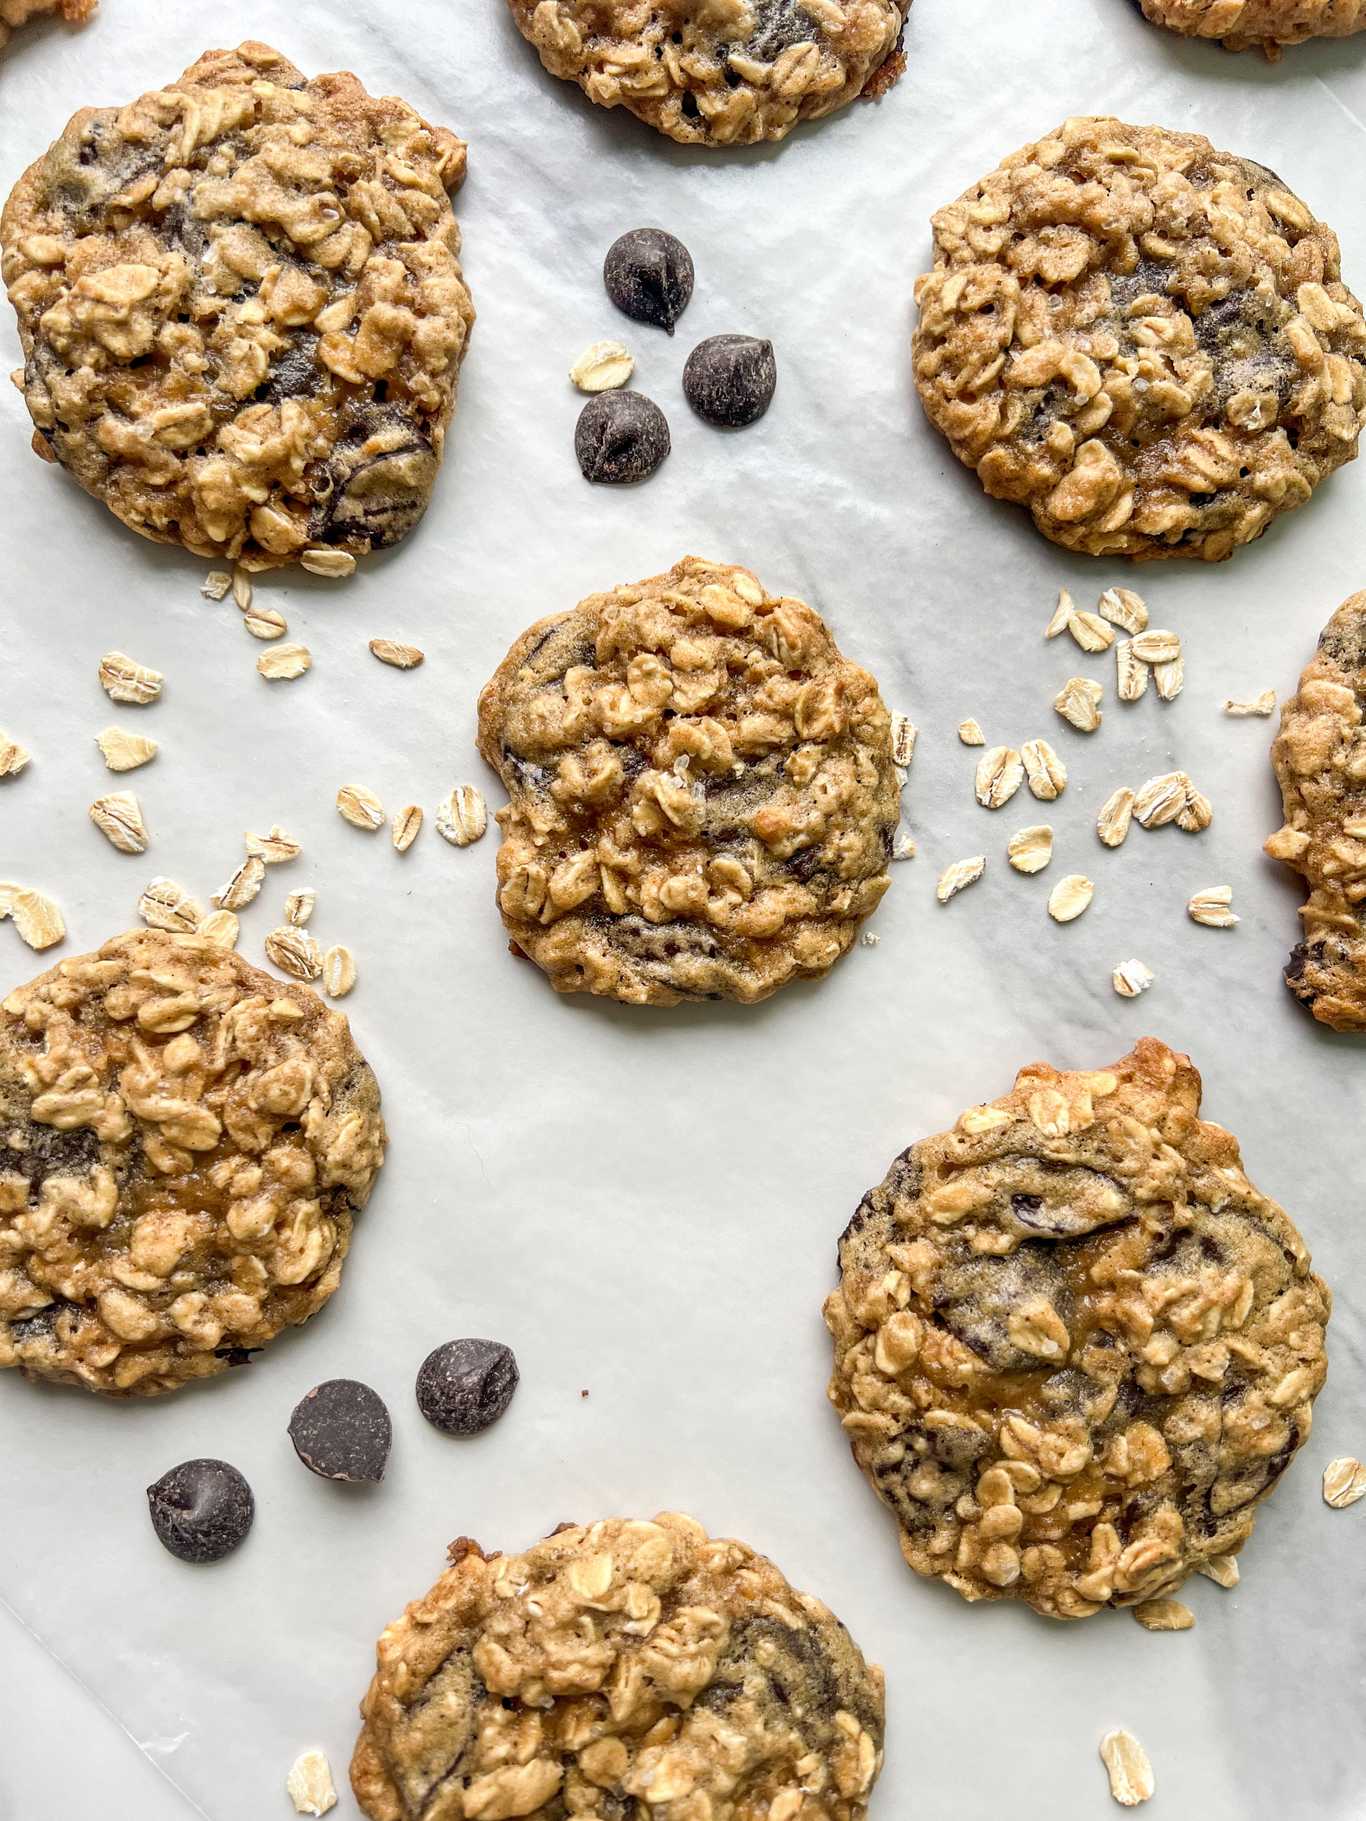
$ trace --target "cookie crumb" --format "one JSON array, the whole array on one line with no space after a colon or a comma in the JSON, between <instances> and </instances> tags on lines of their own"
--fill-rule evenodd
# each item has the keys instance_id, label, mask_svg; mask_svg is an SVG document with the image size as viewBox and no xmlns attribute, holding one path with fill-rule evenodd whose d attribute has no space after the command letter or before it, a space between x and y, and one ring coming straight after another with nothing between
<instances>
[{"instance_id":1,"label":"cookie crumb","mask_svg":"<svg viewBox=\"0 0 1366 1821\"><path fill-rule=\"evenodd\" d=\"M912 764L919 729L905 713L894 713L891 717L892 729L891 733L893 762L898 768L907 769Z\"/></svg>"},{"instance_id":2,"label":"cookie crumb","mask_svg":"<svg viewBox=\"0 0 1366 1821\"><path fill-rule=\"evenodd\" d=\"M302 1754L290 1769L286 1782L286 1789L298 1814L315 1817L323 1815L336 1806L338 1800L329 1763L325 1755L320 1750L311 1750Z\"/></svg>"}]
</instances>

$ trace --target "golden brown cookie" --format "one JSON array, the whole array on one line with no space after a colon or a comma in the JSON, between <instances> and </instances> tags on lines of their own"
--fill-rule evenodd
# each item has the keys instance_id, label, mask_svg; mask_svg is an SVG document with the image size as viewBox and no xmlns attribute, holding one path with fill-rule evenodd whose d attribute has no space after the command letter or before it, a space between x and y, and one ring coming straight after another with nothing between
<instances>
[{"instance_id":1,"label":"golden brown cookie","mask_svg":"<svg viewBox=\"0 0 1366 1821\"><path fill-rule=\"evenodd\" d=\"M114 1394L153 1395L240 1364L284 1329L317 1313L338 1286L355 1212L365 1205L382 1161L385 1138L376 1079L353 1043L347 1022L306 987L274 979L200 937L139 930L113 939L93 954L63 961L0 1002L0 1365Z\"/></svg>"},{"instance_id":2,"label":"golden brown cookie","mask_svg":"<svg viewBox=\"0 0 1366 1821\"><path fill-rule=\"evenodd\" d=\"M379 1639L378 1670L361 1707L364 1724L350 1768L354 1794L370 1821L455 1821L455 1816L623 1821L636 1816L688 1821L861 1821L883 1760L883 1673L866 1662L842 1625L819 1600L793 1589L773 1564L738 1541L712 1540L692 1518L666 1512L650 1522L609 1519L587 1526L565 1526L519 1555L487 1557L466 1538L451 1547L452 1567Z\"/></svg>"},{"instance_id":3,"label":"golden brown cookie","mask_svg":"<svg viewBox=\"0 0 1366 1821\"><path fill-rule=\"evenodd\" d=\"M94 12L98 0L0 0L0 50L4 47L14 31L34 18L55 13L67 24L84 24Z\"/></svg>"},{"instance_id":4,"label":"golden brown cookie","mask_svg":"<svg viewBox=\"0 0 1366 1821\"><path fill-rule=\"evenodd\" d=\"M1257 47L1273 58L1280 55L1281 46L1297 44L1316 37L1345 37L1366 29L1366 0L1140 0L1143 13L1153 22L1184 35L1219 40L1231 51Z\"/></svg>"},{"instance_id":5,"label":"golden brown cookie","mask_svg":"<svg viewBox=\"0 0 1366 1821\"><path fill-rule=\"evenodd\" d=\"M440 464L473 312L459 264L460 237L447 193L464 179L465 146L448 131L430 126L402 101L370 97L350 73L306 78L269 46L247 42L234 51L209 51L178 81L123 108L83 109L17 184L0 219L0 255L24 351L23 387L40 456L63 464L86 489L142 535L257 570L301 560L325 573L346 573L356 557L401 540L425 512Z\"/></svg>"},{"instance_id":6,"label":"golden brown cookie","mask_svg":"<svg viewBox=\"0 0 1366 1821\"><path fill-rule=\"evenodd\" d=\"M1341 281L1338 240L1268 169L1215 148L1202 136L1082 117L1020 151L934 217L935 268L918 281L913 368L928 417L992 496L1022 504L1051 541L1089 554L1223 559L1309 497L1318 483L1355 455L1366 412L1366 327L1360 305Z\"/></svg>"},{"instance_id":7,"label":"golden brown cookie","mask_svg":"<svg viewBox=\"0 0 1366 1821\"><path fill-rule=\"evenodd\" d=\"M1292 952L1284 976L1287 986L1318 1020L1340 1031L1366 1032L1366 724L1366 592L1346 600L1321 634L1316 655L1302 673L1297 692L1285 703L1271 756L1283 798L1285 823L1265 844L1266 853L1299 871L1310 890L1301 912L1303 938Z\"/></svg>"},{"instance_id":8,"label":"golden brown cookie","mask_svg":"<svg viewBox=\"0 0 1366 1821\"><path fill-rule=\"evenodd\" d=\"M685 143L716 146L782 139L800 121L829 114L863 93L882 94L900 74L899 43L911 0L509 0L513 17L551 74L577 83L599 107L621 106L669 137Z\"/></svg>"},{"instance_id":9,"label":"golden brown cookie","mask_svg":"<svg viewBox=\"0 0 1366 1821\"><path fill-rule=\"evenodd\" d=\"M842 656L818 614L797 599L769 596L749 571L689 557L666 574L584 599L574 611L540 621L518 640L479 698L479 748L509 791L498 863L499 905L513 944L547 973L556 988L660 1005L701 998L762 999L794 979L821 976L843 955L885 891L900 801L887 713L872 677Z\"/></svg>"},{"instance_id":10,"label":"golden brown cookie","mask_svg":"<svg viewBox=\"0 0 1366 1821\"><path fill-rule=\"evenodd\" d=\"M1010 1095L962 1114L953 1130L912 1145L861 1204L839 1245L841 1283L825 1305L836 1356L830 1392L865 1476L897 1516L905 1560L920 1574L942 1578L968 1600L1018 1598L1051 1617L1077 1618L1172 1592L1194 1569L1243 1547L1263 1500L1309 1434L1312 1403L1325 1379L1324 1333L1332 1301L1290 1219L1247 1181L1235 1138L1198 1117L1202 1082L1189 1059L1148 1038L1109 1070L1061 1072L1041 1063L1022 1070Z\"/></svg>"}]
</instances>

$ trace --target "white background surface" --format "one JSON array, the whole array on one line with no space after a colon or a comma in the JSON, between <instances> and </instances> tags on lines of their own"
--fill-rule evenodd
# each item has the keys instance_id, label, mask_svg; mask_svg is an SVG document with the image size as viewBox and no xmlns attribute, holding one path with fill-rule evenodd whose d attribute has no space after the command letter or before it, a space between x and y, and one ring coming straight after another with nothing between
<instances>
[{"instance_id":1,"label":"white background surface","mask_svg":"<svg viewBox=\"0 0 1366 1821\"><path fill-rule=\"evenodd\" d=\"M80 104L121 102L170 79L208 45L266 37L307 70L349 68L471 140L470 179L458 205L479 318L440 490L419 534L345 585L269 579L258 589L316 654L309 677L268 687L234 608L198 598L206 563L143 543L31 454L19 395L0 394L0 496L4 502L0 724L34 750L30 771L0 789L0 869L59 896L75 954L131 923L139 889L157 871L209 895L238 863L241 830L281 821L307 848L244 916L242 951L256 962L288 888L317 886L316 934L354 947L362 980L347 1010L383 1085L393 1150L333 1305L246 1370L153 1404L114 1405L4 1377L0 1383L1 1815L13 1821L288 1815L282 1778L298 1750L320 1743L343 1778L379 1629L437 1576L449 1538L514 1549L564 1520L677 1506L770 1552L794 1581L826 1597L889 1676L889 1757L873 1814L901 1821L1075 1820L1112 1814L1096 1741L1121 1723L1146 1741L1171 1821L1343 1821L1362 1813L1362 1507L1332 1514L1318 1496L1323 1462L1363 1447L1362 1046L1319 1029L1279 985L1299 898L1258 848L1279 818L1264 721L1226 721L1224 695L1291 687L1331 609L1365 581L1360 466L1228 565L1125 568L1062 555L958 468L912 404L908 351L911 282L928 258L927 216L1017 145L1084 111L1194 128L1273 167L1341 232L1347 280L1366 287L1366 38L1293 52L1278 68L1155 32L1122 0L918 0L900 87L766 151L684 152L546 77L496 0L247 1L231 9L108 0L89 31L21 34L0 70L0 182L7 187ZM1250 1175L1298 1219L1338 1300L1314 1437L1261 1518L1236 1593L1194 1581L1195 1632L1151 1637L1122 1614L1063 1629L1010 1605L972 1608L902 1568L892 1522L861 1481L823 1396L829 1353L819 1313L846 1218L898 1150L1007 1086L1025 1061L1103 1066L1147 1030L1192 1053L1207 1077L1207 1112L1242 1135ZM752 565L771 587L804 594L923 730L906 803L922 857L897 869L872 947L762 1007L643 1012L555 997L535 970L509 959L492 901L494 839L459 853L427 829L406 859L339 821L331 800L344 781L431 806L458 779L498 792L471 747L475 693L524 624L595 589L662 570L687 550ZM568 364L588 340L622 333L674 427L674 455L645 490L589 490L574 466ZM1040 638L1061 582L1085 605L1109 582L1133 583L1186 639L1189 683L1176 705L1115 703L1110 662ZM974 714L993 740L1051 737L1071 769L1052 871L1026 881L1004 865L1007 834L1050 813L1024 795L994 817L976 806L955 723ZM259 1518L245 1548L209 1571L175 1563L151 1534L142 1488L183 1457L231 1458L255 1485ZM363 1377L390 1401L397 1433L388 1481L369 1491L327 1485L296 1464L284 1428L295 1399L330 1375ZM429 1347L464 1332L513 1343L524 1379L506 1420L472 1444L441 1438L417 1414L411 1380ZM674 342L614 315L597 274L618 232L657 221L684 236L697 258L698 294ZM688 349L723 329L770 334L782 377L769 418L729 439L690 419L678 383ZM1180 763L1215 802L1208 834L1142 833L1108 854L1091 831L1102 798ZM92 796L130 784L155 838L145 860L116 855L85 818ZM159 706L110 711L94 672L111 646L167 673ZM156 764L124 780L104 772L91 736L113 718L163 742ZM1071 672L1106 681L1106 724L1089 742L1060 724L1048 702ZM1196 887L1232 883L1244 921L1230 934L1195 928L1182 909ZM1067 929L1043 913L1050 884L1071 869L1097 879L1093 909ZM932 885L948 860L986 851L985 881L943 910ZM409 676L376 665L365 641L381 634L419 642L429 661ZM1126 1004L1109 989L1112 965L1136 953L1158 973L1152 993ZM0 987L40 964L0 928ZM6 311L0 361L19 358Z\"/></svg>"}]
</instances>

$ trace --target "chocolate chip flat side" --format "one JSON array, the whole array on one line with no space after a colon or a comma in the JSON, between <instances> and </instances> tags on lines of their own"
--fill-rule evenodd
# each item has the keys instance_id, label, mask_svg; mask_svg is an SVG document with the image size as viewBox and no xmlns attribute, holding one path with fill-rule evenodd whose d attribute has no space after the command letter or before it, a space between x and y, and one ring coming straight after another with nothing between
<instances>
[{"instance_id":1,"label":"chocolate chip flat side","mask_svg":"<svg viewBox=\"0 0 1366 1821\"><path fill-rule=\"evenodd\" d=\"M1185 35L1215 39L1231 50L1258 48L1273 54L1282 46L1299 44L1315 37L1342 37L1366 30L1366 0L1139 0L1145 16L1154 23Z\"/></svg>"},{"instance_id":2,"label":"chocolate chip flat side","mask_svg":"<svg viewBox=\"0 0 1366 1821\"><path fill-rule=\"evenodd\" d=\"M836 1358L829 1391L863 1473L899 1522L903 1555L916 1573L941 1578L968 1600L1018 1598L1050 1617L1078 1618L1170 1593L1200 1564L1243 1547L1258 1509L1309 1434L1312 1403L1326 1377L1324 1333L1332 1302L1288 1216L1247 1180L1234 1136L1199 1118L1201 1081L1190 1060L1147 1037L1109 1070L1062 1072L1040 1063L1022 1070L1010 1095L964 1113L952 1130L911 1146L863 1201L839 1244L840 1283L825 1305Z\"/></svg>"},{"instance_id":3,"label":"chocolate chip flat side","mask_svg":"<svg viewBox=\"0 0 1366 1821\"><path fill-rule=\"evenodd\" d=\"M871 675L843 658L819 615L797 599L770 596L747 570L688 557L667 574L587 598L570 613L541 621L520 638L479 697L479 747L512 799L497 815L503 837L497 861L499 908L512 941L564 992L587 991L632 1003L666 1005L710 996L758 1001L794 979L823 975L847 950L890 884L888 862L900 808L887 713Z\"/></svg>"},{"instance_id":4,"label":"chocolate chip flat side","mask_svg":"<svg viewBox=\"0 0 1366 1821\"><path fill-rule=\"evenodd\" d=\"M315 1315L337 1288L355 1213L366 1205L386 1143L378 1086L342 1019L305 986L276 980L200 937L143 930L115 938L93 954L68 959L0 1001L0 1365L113 1395L151 1395L239 1366L283 1329Z\"/></svg>"},{"instance_id":5,"label":"chocolate chip flat side","mask_svg":"<svg viewBox=\"0 0 1366 1821\"><path fill-rule=\"evenodd\" d=\"M622 107L672 139L692 145L721 146L783 139L799 121L829 114L865 92L882 93L899 72L898 46L912 0L712 0L700 7L685 0L508 0L514 20L551 74L576 83L598 107Z\"/></svg>"},{"instance_id":6,"label":"chocolate chip flat side","mask_svg":"<svg viewBox=\"0 0 1366 1821\"><path fill-rule=\"evenodd\" d=\"M1269 169L1216 149L1204 137L1102 118L1078 118L1020 151L933 218L935 268L919 280L913 354L917 388L928 416L991 496L1026 505L1043 535L1065 547L1097 555L1220 560L1265 531L1277 516L1306 502L1317 485L1355 455L1366 414L1366 326L1359 303L1342 281L1337 238Z\"/></svg>"},{"instance_id":7,"label":"chocolate chip flat side","mask_svg":"<svg viewBox=\"0 0 1366 1821\"><path fill-rule=\"evenodd\" d=\"M1283 797L1284 825L1266 841L1265 851L1302 874L1310 893L1300 912L1304 935L1291 954L1284 976L1286 985L1319 1021L1343 1032L1366 1032L1366 592L1345 601L1322 632L1315 655L1302 673L1296 693L1283 705L1279 731L1272 747L1272 762Z\"/></svg>"},{"instance_id":8,"label":"chocolate chip flat side","mask_svg":"<svg viewBox=\"0 0 1366 1821\"><path fill-rule=\"evenodd\" d=\"M447 192L464 180L465 145L396 99L371 97L350 73L306 78L269 46L246 42L235 51L209 51L176 82L123 108L83 109L16 185L0 219L0 269L17 315L24 355L23 386L38 454L61 465L139 534L258 570L292 562L313 548L359 556L401 540L425 512L439 468L473 313L459 262L460 237Z\"/></svg>"},{"instance_id":9,"label":"chocolate chip flat side","mask_svg":"<svg viewBox=\"0 0 1366 1821\"><path fill-rule=\"evenodd\" d=\"M884 1697L882 1672L867 1664L843 1626L817 1599L793 1589L774 1565L741 1542L711 1539L693 1519L666 1512L650 1522L615 1519L561 1529L518 1555L485 1555L466 1538L452 1546L452 1567L379 1639L377 1673L360 1707L364 1723L350 1768L355 1799L371 1821L438 1821L447 1816L524 1816L550 1821L569 1815L615 1821L640 1813L707 1816L708 1820L861 1821L882 1763Z\"/></svg>"}]
</instances>

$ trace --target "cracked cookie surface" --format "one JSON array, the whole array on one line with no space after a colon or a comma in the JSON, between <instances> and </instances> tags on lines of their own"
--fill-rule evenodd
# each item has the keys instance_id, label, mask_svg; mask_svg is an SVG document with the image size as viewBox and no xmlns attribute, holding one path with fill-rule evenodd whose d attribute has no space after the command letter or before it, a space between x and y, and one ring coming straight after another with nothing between
<instances>
[{"instance_id":1,"label":"cracked cookie surface","mask_svg":"<svg viewBox=\"0 0 1366 1821\"><path fill-rule=\"evenodd\" d=\"M452 1567L382 1635L350 1774L356 1798L370 1821L444 1821L448 1817L596 1818L605 1821L860 1821L883 1760L883 1673L866 1663L844 1627L821 1602L792 1588L774 1565L739 1541L713 1539L690 1517L665 1512L651 1522L614 1519L561 1529L517 1556L485 1555L466 1538L451 1547Z\"/></svg>"},{"instance_id":2,"label":"cracked cookie surface","mask_svg":"<svg viewBox=\"0 0 1366 1821\"><path fill-rule=\"evenodd\" d=\"M620 106L680 143L716 146L782 139L798 122L829 114L863 93L885 92L900 72L899 43L911 0L509 0L513 17L551 74L576 82L599 107Z\"/></svg>"},{"instance_id":3,"label":"cracked cookie surface","mask_svg":"<svg viewBox=\"0 0 1366 1821\"><path fill-rule=\"evenodd\" d=\"M1318 1020L1340 1031L1366 1032L1366 592L1345 601L1321 634L1315 656L1302 673L1297 691L1283 706L1279 731L1272 747L1273 766L1282 792L1284 824L1265 844L1266 852L1302 874L1310 893L1300 912L1304 937L1291 953L1284 977L1287 986Z\"/></svg>"},{"instance_id":4,"label":"cracked cookie surface","mask_svg":"<svg viewBox=\"0 0 1366 1821\"><path fill-rule=\"evenodd\" d=\"M1139 0L1148 20L1184 35L1220 40L1230 50L1261 48L1270 56L1278 55L1281 46L1297 44L1316 37L1344 37L1366 30L1366 0Z\"/></svg>"},{"instance_id":5,"label":"cracked cookie surface","mask_svg":"<svg viewBox=\"0 0 1366 1821\"><path fill-rule=\"evenodd\" d=\"M396 99L371 97L350 73L306 78L270 47L250 42L233 51L209 51L178 81L123 108L83 109L15 186L0 220L3 277L17 315L25 359L22 381L38 455L61 463L83 487L141 535L258 570L288 564L313 549L359 556L401 540L423 516L436 480L473 313L459 262L460 238L448 195L464 179L465 145Z\"/></svg>"},{"instance_id":6,"label":"cracked cookie surface","mask_svg":"<svg viewBox=\"0 0 1366 1821\"><path fill-rule=\"evenodd\" d=\"M0 51L4 48L13 32L34 18L57 13L66 24L83 24L92 16L98 0L0 0Z\"/></svg>"},{"instance_id":7,"label":"cracked cookie surface","mask_svg":"<svg viewBox=\"0 0 1366 1821\"><path fill-rule=\"evenodd\" d=\"M55 967L0 1001L0 1365L107 1393L151 1395L224 1371L322 1307L338 1285L355 1212L365 1205L382 1161L385 1135L376 1080L351 1039L348 1023L303 985L278 981L198 936L135 930Z\"/></svg>"},{"instance_id":8,"label":"cracked cookie surface","mask_svg":"<svg viewBox=\"0 0 1366 1821\"><path fill-rule=\"evenodd\" d=\"M512 941L564 992L585 991L633 1003L666 1005L706 997L758 1001L794 979L823 975L846 951L889 885L888 862L901 807L887 712L872 676L841 656L821 618L799 599L769 596L749 571L689 557L666 574L585 599L573 612L541 620L518 640L479 698L479 747L512 798L499 814L498 903Z\"/></svg>"},{"instance_id":9,"label":"cracked cookie surface","mask_svg":"<svg viewBox=\"0 0 1366 1821\"><path fill-rule=\"evenodd\" d=\"M913 355L917 386L927 414L990 495L1024 505L1051 541L1089 554L1223 559L1309 497L1319 482L1355 455L1366 412L1366 326L1359 303L1341 281L1338 240L1270 170L1217 149L1201 136L1080 117L1020 151L933 218L935 264L915 286L919 312Z\"/></svg>"},{"instance_id":10,"label":"cracked cookie surface","mask_svg":"<svg viewBox=\"0 0 1366 1821\"><path fill-rule=\"evenodd\" d=\"M1020 1598L1050 1617L1077 1618L1169 1593L1206 1560L1238 1550L1252 1533L1257 1508L1309 1434L1312 1402L1325 1381L1324 1332L1332 1301L1290 1219L1247 1181L1234 1136L1198 1118L1201 1079L1189 1059L1146 1037L1110 1070L1061 1072L1039 1063L1021 1071L1010 1095L962 1114L954 1129L911 1146L863 1201L839 1244L841 1283L825 1305L836 1357L830 1392L863 1472L899 1521L903 1556L919 1574L941 1577L967 1599Z\"/></svg>"}]
</instances>

